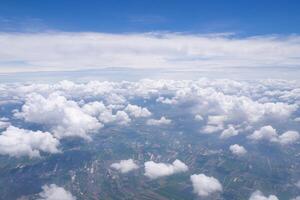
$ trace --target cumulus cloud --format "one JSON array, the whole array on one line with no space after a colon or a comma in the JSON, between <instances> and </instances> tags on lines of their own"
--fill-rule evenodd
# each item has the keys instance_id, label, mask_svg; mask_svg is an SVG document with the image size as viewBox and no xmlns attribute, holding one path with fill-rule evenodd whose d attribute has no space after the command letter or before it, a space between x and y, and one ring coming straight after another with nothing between
<instances>
[{"instance_id":1,"label":"cumulus cloud","mask_svg":"<svg viewBox=\"0 0 300 200\"><path fill-rule=\"evenodd\" d=\"M247 151L244 147L237 144L233 144L235 145L231 145L229 148L232 153L239 156L245 155L247 152Z\"/></svg>"},{"instance_id":2,"label":"cumulus cloud","mask_svg":"<svg viewBox=\"0 0 300 200\"><path fill-rule=\"evenodd\" d=\"M192 182L194 192L198 195L201 196L208 196L214 193L218 192L222 192L223 189L221 184L217 179L213 177L207 176L204 174L192 174L190 178Z\"/></svg>"},{"instance_id":3,"label":"cumulus cloud","mask_svg":"<svg viewBox=\"0 0 300 200\"><path fill-rule=\"evenodd\" d=\"M140 106L128 104L126 108L125 107L125 111L129 113L129 115L130 115L137 118L140 117L147 117L151 116L151 112L146 108L138 107Z\"/></svg>"},{"instance_id":4,"label":"cumulus cloud","mask_svg":"<svg viewBox=\"0 0 300 200\"><path fill-rule=\"evenodd\" d=\"M122 125L126 125L131 122L131 120L127 113L121 110L117 111L116 114L113 114L111 110L108 110L100 114L99 119L101 122L106 123L114 123Z\"/></svg>"},{"instance_id":5,"label":"cumulus cloud","mask_svg":"<svg viewBox=\"0 0 300 200\"><path fill-rule=\"evenodd\" d=\"M172 164L160 163L156 163L152 161L148 161L144 163L145 167L145 176L150 177L148 178L154 179L162 177L171 175L176 173L185 172L188 170L188 166L179 160L177 158Z\"/></svg>"},{"instance_id":6,"label":"cumulus cloud","mask_svg":"<svg viewBox=\"0 0 300 200\"><path fill-rule=\"evenodd\" d=\"M111 164L111 167L121 172L122 173L126 173L139 168L139 166L135 163L133 159L129 159L127 160L122 160L118 163L115 163Z\"/></svg>"},{"instance_id":7,"label":"cumulus cloud","mask_svg":"<svg viewBox=\"0 0 300 200\"><path fill-rule=\"evenodd\" d=\"M225 35L215 34L209 35L189 34L167 33L146 33L124 34L60 32L52 33L0 33L0 43L2 48L0 51L0 72L60 70L111 67L155 68L180 69L203 69L234 67L282 67L299 66L300 42L299 36L284 36L236 37L229 37ZM29 51L33 49L37 49L40 51ZM21 62L22 66L17 64Z\"/></svg>"},{"instance_id":8,"label":"cumulus cloud","mask_svg":"<svg viewBox=\"0 0 300 200\"><path fill-rule=\"evenodd\" d=\"M266 140L271 142L278 143L282 145L286 145L294 143L298 140L299 140L300 136L298 132L296 131L287 131L280 135L278 135L276 129L275 130L272 126L269 125L267 126L262 127L258 130L254 131L254 133L248 136L249 139L258 141L261 140Z\"/></svg>"},{"instance_id":9,"label":"cumulus cloud","mask_svg":"<svg viewBox=\"0 0 300 200\"><path fill-rule=\"evenodd\" d=\"M297 141L298 139L299 141L300 136L298 132L296 131L288 131L284 133L279 136L278 139L279 143L283 145L291 144Z\"/></svg>"},{"instance_id":10,"label":"cumulus cloud","mask_svg":"<svg viewBox=\"0 0 300 200\"><path fill-rule=\"evenodd\" d=\"M278 135L276 129L275 130L272 126L268 125L268 126L261 127L260 129L253 132L253 134L249 135L248 138L252 140L266 140L270 141L275 142L277 141Z\"/></svg>"},{"instance_id":11,"label":"cumulus cloud","mask_svg":"<svg viewBox=\"0 0 300 200\"><path fill-rule=\"evenodd\" d=\"M211 125L208 125L204 126L201 130L202 133L209 134L217 132L222 130L223 128L223 126Z\"/></svg>"},{"instance_id":12,"label":"cumulus cloud","mask_svg":"<svg viewBox=\"0 0 300 200\"><path fill-rule=\"evenodd\" d=\"M223 130L220 136L220 138L224 139L227 138L238 135L239 132L231 125L229 125L227 129Z\"/></svg>"},{"instance_id":13,"label":"cumulus cloud","mask_svg":"<svg viewBox=\"0 0 300 200\"><path fill-rule=\"evenodd\" d=\"M67 80L52 84L0 84L3 101L8 101L13 98L24 104L19 113L14 115L23 118L27 122L42 124L44 128L58 137L76 136L87 138L94 132L108 123L114 124L127 125L137 116L149 116L148 108L134 105L137 99L168 100L174 108L191 115L203 121L199 124L205 124L199 129L204 133L219 133L221 138L226 138L234 136L240 133L249 133L267 125L285 128L287 124L294 124L299 109L300 95L296 95L300 84L296 81L271 80L259 81L251 81L215 80L203 78L198 80L155 80L145 79L135 82L126 82L92 81L85 83L74 83ZM297 140L297 134L288 132L288 134L275 134L269 137L256 134L248 137L254 140L271 140L283 144L289 144ZM171 120L165 117L157 118L152 117L146 120L146 124L153 125L170 124ZM286 131L299 131L296 125L294 130Z\"/></svg>"},{"instance_id":14,"label":"cumulus cloud","mask_svg":"<svg viewBox=\"0 0 300 200\"><path fill-rule=\"evenodd\" d=\"M193 118L197 121L203 121L203 117L199 114L195 115L195 118Z\"/></svg>"},{"instance_id":15,"label":"cumulus cloud","mask_svg":"<svg viewBox=\"0 0 300 200\"><path fill-rule=\"evenodd\" d=\"M274 122L285 122L298 108L298 104L293 104L281 102L261 102L253 98L249 93L249 85L245 84L234 86L218 86L223 81L211 83L201 82L197 83L190 83L190 85L180 87L171 99L174 104L183 104L188 103L194 105L192 113L193 112L205 114L208 118L206 126L203 131L209 133L220 131L224 128L226 124L238 125L242 124L247 125L255 125L259 123L267 121ZM234 95L240 91L237 89L245 90L243 95ZM261 91L254 95L259 95L259 93L265 91ZM255 86L252 90L257 90ZM234 84L234 82L230 82L230 84ZM207 131L205 130L207 126Z\"/></svg>"},{"instance_id":16,"label":"cumulus cloud","mask_svg":"<svg viewBox=\"0 0 300 200\"><path fill-rule=\"evenodd\" d=\"M56 93L52 93L46 98L39 94L33 93L27 96L25 103L22 107L21 112L14 114L18 117L23 118L28 122L32 122L49 126L53 132L56 137L60 138L73 136L81 137L87 139L89 139L88 133L93 132L97 130L103 126L96 118L86 113L88 108L83 109L74 101L68 100L63 96Z\"/></svg>"},{"instance_id":17,"label":"cumulus cloud","mask_svg":"<svg viewBox=\"0 0 300 200\"><path fill-rule=\"evenodd\" d=\"M50 184L52 185L45 185L41 188L44 190L40 193L39 192L39 196L38 200L76 200L76 197L72 195L69 191L67 191L62 187L60 187L54 184Z\"/></svg>"},{"instance_id":18,"label":"cumulus cloud","mask_svg":"<svg viewBox=\"0 0 300 200\"><path fill-rule=\"evenodd\" d=\"M166 118L164 116L162 117L161 118L157 120L158 119L150 119L146 121L147 125L152 125L157 126L162 125L166 125L171 123L171 120Z\"/></svg>"},{"instance_id":19,"label":"cumulus cloud","mask_svg":"<svg viewBox=\"0 0 300 200\"><path fill-rule=\"evenodd\" d=\"M18 128L13 126L9 126L5 131L1 133L0 138L0 154L18 157L23 156L36 157L40 157L40 151L50 153L56 153L60 152L58 148L60 142L49 133L50 132L32 131Z\"/></svg>"},{"instance_id":20,"label":"cumulus cloud","mask_svg":"<svg viewBox=\"0 0 300 200\"><path fill-rule=\"evenodd\" d=\"M254 192L253 192L250 197L249 200L280 200L274 195L264 196L262 192L258 190Z\"/></svg>"},{"instance_id":21,"label":"cumulus cloud","mask_svg":"<svg viewBox=\"0 0 300 200\"><path fill-rule=\"evenodd\" d=\"M96 101L94 102L90 102L86 104L84 104L84 106L82 108L84 112L94 117L97 117L98 116L103 112L107 110L106 106L101 102Z\"/></svg>"}]
</instances>

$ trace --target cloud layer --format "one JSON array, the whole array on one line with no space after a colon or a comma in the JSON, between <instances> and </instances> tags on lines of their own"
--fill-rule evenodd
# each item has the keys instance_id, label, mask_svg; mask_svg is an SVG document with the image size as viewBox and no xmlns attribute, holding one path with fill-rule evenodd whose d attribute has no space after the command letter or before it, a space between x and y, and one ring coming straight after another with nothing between
<instances>
[{"instance_id":1,"label":"cloud layer","mask_svg":"<svg viewBox=\"0 0 300 200\"><path fill-rule=\"evenodd\" d=\"M298 55L300 54L300 36L265 36L241 38L233 36L228 36L220 34L202 35L193 34L161 33L116 34L98 33L54 32L52 33L1 33L0 36L0 72L58 70L68 70L94 68L117 67L148 68L185 69L204 69L234 67L299 67L300 59Z\"/></svg>"}]
</instances>

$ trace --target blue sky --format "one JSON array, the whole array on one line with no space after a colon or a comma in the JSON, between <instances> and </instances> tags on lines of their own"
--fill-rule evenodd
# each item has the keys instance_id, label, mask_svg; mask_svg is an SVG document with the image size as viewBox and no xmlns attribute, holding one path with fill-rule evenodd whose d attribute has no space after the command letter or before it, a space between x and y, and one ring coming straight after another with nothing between
<instances>
[{"instance_id":1,"label":"blue sky","mask_svg":"<svg viewBox=\"0 0 300 200\"><path fill-rule=\"evenodd\" d=\"M114 33L127 32L171 31L174 32L195 32L200 33L223 32L233 32L247 36L251 35L274 34L298 34L300 31L300 2L296 0L281 1L275 0L265 0L261 1L257 0L248 1L238 0L189 0L185 1L181 0L105 0L98 1L94 0L83 1L59 0L31 0L25 1L17 0L2 0L0 8L1 31L36 31L55 30L77 32L77 31L106 32Z\"/></svg>"}]
</instances>

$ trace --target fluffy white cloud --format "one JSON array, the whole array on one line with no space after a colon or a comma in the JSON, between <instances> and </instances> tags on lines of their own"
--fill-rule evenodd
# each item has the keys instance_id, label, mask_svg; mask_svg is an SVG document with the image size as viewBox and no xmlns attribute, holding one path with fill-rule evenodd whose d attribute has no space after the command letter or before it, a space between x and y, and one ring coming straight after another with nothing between
<instances>
[{"instance_id":1,"label":"fluffy white cloud","mask_svg":"<svg viewBox=\"0 0 300 200\"><path fill-rule=\"evenodd\" d=\"M146 121L147 125L152 125L157 126L162 125L166 125L171 123L171 120L166 118L164 116L162 117L161 118L157 120L155 119L150 119Z\"/></svg>"},{"instance_id":2,"label":"fluffy white cloud","mask_svg":"<svg viewBox=\"0 0 300 200\"><path fill-rule=\"evenodd\" d=\"M270 126L264 126L258 130L254 131L254 133L248 136L249 139L254 140L267 140L271 142L278 143L282 145L286 145L291 144L299 140L300 136L298 132L296 131L287 131L284 133L280 135L278 135L276 129Z\"/></svg>"},{"instance_id":3,"label":"fluffy white cloud","mask_svg":"<svg viewBox=\"0 0 300 200\"><path fill-rule=\"evenodd\" d=\"M137 82L107 82L93 81L78 84L68 81L51 84L0 84L2 102L6 102L12 99L21 103L25 102L24 106L16 116L23 117L26 121L39 123L58 137L65 137L70 133L82 137L88 137L91 132L98 131L97 127L110 123L127 125L135 116L144 116L149 115L145 108L133 106L134 98L151 99L169 99L173 107L185 113L189 112L193 116L201 114L198 118L203 120L204 125L201 129L203 133L219 133L221 138L227 138L240 133L248 133L267 125L286 128L287 123L295 123L300 103L300 96L295 96L299 91L300 84L296 81L271 80L263 81L251 81L215 80L202 78L198 80L154 80L144 79ZM146 120L148 125L158 125L171 123L170 118L154 118ZM280 137L278 133L273 139L279 143L285 137L290 138L297 135L289 133ZM31 100L25 96L33 92L42 97ZM47 104L51 99L52 103ZM295 131L299 131L296 126ZM77 117L79 122L76 122Z\"/></svg>"},{"instance_id":4,"label":"fluffy white cloud","mask_svg":"<svg viewBox=\"0 0 300 200\"><path fill-rule=\"evenodd\" d=\"M211 125L208 125L204 126L201 130L202 133L209 134L217 132L222 130L223 128L223 126Z\"/></svg>"},{"instance_id":5,"label":"fluffy white cloud","mask_svg":"<svg viewBox=\"0 0 300 200\"><path fill-rule=\"evenodd\" d=\"M86 113L88 109L81 109L75 101L68 100L63 96L56 93L52 93L46 98L39 94L33 93L27 96L26 101L22 108L21 112L15 114L15 116L23 118L27 121L45 125L50 127L56 137L60 138L72 136L83 137L81 138L89 139L88 133L93 132L104 126L95 118Z\"/></svg>"},{"instance_id":6,"label":"fluffy white cloud","mask_svg":"<svg viewBox=\"0 0 300 200\"><path fill-rule=\"evenodd\" d=\"M83 108L82 106L83 111L88 114L95 117L99 116L101 113L107 110L106 106L102 103L104 102L100 102L94 101L96 102L90 102L86 104L84 104Z\"/></svg>"},{"instance_id":7,"label":"fluffy white cloud","mask_svg":"<svg viewBox=\"0 0 300 200\"><path fill-rule=\"evenodd\" d=\"M136 117L136 118L141 117L147 117L151 116L151 112L146 108L138 107L140 106L128 104L126 108L125 107L125 111L129 113L129 115Z\"/></svg>"},{"instance_id":8,"label":"fluffy white cloud","mask_svg":"<svg viewBox=\"0 0 300 200\"><path fill-rule=\"evenodd\" d=\"M18 128L13 126L9 126L6 130L1 133L0 138L0 154L18 157L23 156L36 157L40 157L40 151L50 153L56 153L60 152L58 148L60 142L55 138L48 132L34 131L27 130Z\"/></svg>"},{"instance_id":9,"label":"fluffy white cloud","mask_svg":"<svg viewBox=\"0 0 300 200\"><path fill-rule=\"evenodd\" d=\"M239 156L244 155L248 152L247 151L244 147L237 144L233 144L235 145L231 145L229 148L232 153Z\"/></svg>"},{"instance_id":10,"label":"fluffy white cloud","mask_svg":"<svg viewBox=\"0 0 300 200\"><path fill-rule=\"evenodd\" d=\"M154 179L162 177L171 175L176 173L185 172L189 169L188 168L184 163L177 159L171 164L161 163L156 163L152 161L148 161L144 163L145 167L145 176L150 177L148 178Z\"/></svg>"},{"instance_id":11,"label":"fluffy white cloud","mask_svg":"<svg viewBox=\"0 0 300 200\"><path fill-rule=\"evenodd\" d=\"M229 125L227 129L223 130L220 136L220 138L224 138L223 139L238 135L239 132L231 125Z\"/></svg>"},{"instance_id":12,"label":"fluffy white cloud","mask_svg":"<svg viewBox=\"0 0 300 200\"><path fill-rule=\"evenodd\" d=\"M279 136L278 139L279 143L283 145L291 144L297 141L298 139L299 141L300 136L298 132L294 131L288 131L284 133Z\"/></svg>"},{"instance_id":13,"label":"fluffy white cloud","mask_svg":"<svg viewBox=\"0 0 300 200\"><path fill-rule=\"evenodd\" d=\"M276 142L278 137L277 131L272 126L268 125L268 126L261 127L260 129L253 132L253 134L249 135L248 138L252 140L267 140L272 142Z\"/></svg>"},{"instance_id":14,"label":"fluffy white cloud","mask_svg":"<svg viewBox=\"0 0 300 200\"><path fill-rule=\"evenodd\" d=\"M122 173L126 173L139 168L139 166L135 163L133 159L129 159L127 160L122 160L118 163L115 163L111 164L111 167L121 172Z\"/></svg>"},{"instance_id":15,"label":"fluffy white cloud","mask_svg":"<svg viewBox=\"0 0 300 200\"><path fill-rule=\"evenodd\" d=\"M53 32L55 33L0 33L0 43L1 47L0 54L0 72L33 71L80 69L106 67L160 68L177 69L203 69L235 67L243 68L244 67L282 67L299 66L300 42L299 36L272 36L246 37L242 38L220 34L203 35L195 34L159 33L114 34L99 33ZM38 49L38 51L33 51L33 49Z\"/></svg>"},{"instance_id":16,"label":"fluffy white cloud","mask_svg":"<svg viewBox=\"0 0 300 200\"><path fill-rule=\"evenodd\" d=\"M108 110L100 114L99 119L101 122L106 123L116 123L122 125L126 125L131 122L131 120L126 112L118 110L115 115L114 113L113 115L112 110Z\"/></svg>"},{"instance_id":17,"label":"fluffy white cloud","mask_svg":"<svg viewBox=\"0 0 300 200\"><path fill-rule=\"evenodd\" d=\"M252 193L249 199L250 200L278 200L278 198L274 195L269 195L268 197L263 195L264 194L260 191L256 191Z\"/></svg>"},{"instance_id":18,"label":"fluffy white cloud","mask_svg":"<svg viewBox=\"0 0 300 200\"><path fill-rule=\"evenodd\" d=\"M261 102L249 95L250 92L248 86L243 84L238 86L224 86L224 89L220 86L218 82L211 83L207 83L204 81L198 81L200 82L191 83L186 86L185 85L180 87L171 99L174 104L194 104L193 112L208 116L207 125L209 128L213 126L222 130L225 124L239 125L242 124L254 125L266 121L283 123L284 121L289 120L289 117L298 109L298 105L280 102ZM235 95L240 91L235 91L239 88L241 90L245 90L242 95ZM260 95L261 90L255 92L259 93L254 95ZM252 89L256 90L257 86Z\"/></svg>"},{"instance_id":19,"label":"fluffy white cloud","mask_svg":"<svg viewBox=\"0 0 300 200\"><path fill-rule=\"evenodd\" d=\"M44 190L40 193L39 192L39 196L38 200L76 200L76 196L75 198L69 191L67 191L62 187L60 187L54 184L50 184L52 185L45 185L41 188Z\"/></svg>"},{"instance_id":20,"label":"fluffy white cloud","mask_svg":"<svg viewBox=\"0 0 300 200\"><path fill-rule=\"evenodd\" d=\"M198 114L196 115L195 116L195 120L198 121L203 121L203 117L199 114Z\"/></svg>"},{"instance_id":21,"label":"fluffy white cloud","mask_svg":"<svg viewBox=\"0 0 300 200\"><path fill-rule=\"evenodd\" d=\"M208 196L216 192L221 192L223 189L221 184L217 179L213 177L207 176L204 174L192 174L190 178L192 182L194 192L198 195L201 196Z\"/></svg>"}]
</instances>

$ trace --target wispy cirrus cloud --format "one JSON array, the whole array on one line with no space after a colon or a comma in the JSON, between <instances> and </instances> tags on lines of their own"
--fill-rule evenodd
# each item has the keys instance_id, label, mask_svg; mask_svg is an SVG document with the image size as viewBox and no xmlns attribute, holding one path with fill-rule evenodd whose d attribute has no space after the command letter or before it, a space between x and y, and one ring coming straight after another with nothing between
<instances>
[{"instance_id":1,"label":"wispy cirrus cloud","mask_svg":"<svg viewBox=\"0 0 300 200\"><path fill-rule=\"evenodd\" d=\"M0 72L49 71L75 70L88 69L99 69L109 67L126 67L142 69L148 68L157 68L187 70L199 70L217 68L225 69L229 67L243 68L280 67L278 68L291 67L300 67L300 37L296 35L294 36L266 36L239 38L234 35L214 34L205 35L191 34L167 33L142 33L120 34L113 34L90 32L91 33L68 32L46 32L42 33L0 33Z\"/></svg>"}]
</instances>

